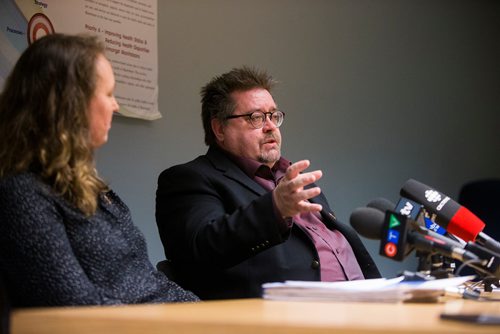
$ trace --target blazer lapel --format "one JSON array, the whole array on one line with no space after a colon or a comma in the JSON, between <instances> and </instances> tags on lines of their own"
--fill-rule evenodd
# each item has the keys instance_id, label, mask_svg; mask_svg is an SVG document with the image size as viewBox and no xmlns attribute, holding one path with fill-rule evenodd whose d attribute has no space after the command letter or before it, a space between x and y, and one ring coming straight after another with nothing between
<instances>
[{"instance_id":1,"label":"blazer lapel","mask_svg":"<svg viewBox=\"0 0 500 334\"><path fill-rule=\"evenodd\" d=\"M331 229L335 228L336 230L338 226L336 216L334 212L329 206L324 197L320 196L318 196L309 200L310 202L320 204L322 205L322 210L320 213L323 219L324 224L329 228ZM311 185L308 187L312 187L315 185Z\"/></svg>"},{"instance_id":2,"label":"blazer lapel","mask_svg":"<svg viewBox=\"0 0 500 334\"><path fill-rule=\"evenodd\" d=\"M233 162L228 158L220 148L211 145L206 155L216 169L220 171L224 176L237 182L243 186L254 192L258 195L262 195L268 192L256 182L249 177Z\"/></svg>"}]
</instances>

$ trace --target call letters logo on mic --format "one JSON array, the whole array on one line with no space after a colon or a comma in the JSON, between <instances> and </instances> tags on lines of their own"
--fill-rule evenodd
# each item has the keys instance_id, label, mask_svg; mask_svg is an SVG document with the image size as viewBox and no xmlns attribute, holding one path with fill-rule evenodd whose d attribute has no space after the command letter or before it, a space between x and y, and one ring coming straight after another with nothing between
<instances>
[{"instance_id":1,"label":"call letters logo on mic","mask_svg":"<svg viewBox=\"0 0 500 334\"><path fill-rule=\"evenodd\" d=\"M403 208L401 208L400 212L402 215L409 216L411 214L414 207L409 201L406 201L406 202Z\"/></svg>"},{"instance_id":2,"label":"call letters logo on mic","mask_svg":"<svg viewBox=\"0 0 500 334\"><path fill-rule=\"evenodd\" d=\"M385 246L384 247L385 254L390 257L394 257L397 253L398 249L397 245L399 240L400 233L395 228L401 225L401 224L394 215L390 215L389 228L387 235L387 242Z\"/></svg>"},{"instance_id":3,"label":"call letters logo on mic","mask_svg":"<svg viewBox=\"0 0 500 334\"><path fill-rule=\"evenodd\" d=\"M440 195L437 191L431 189L425 191L425 196L428 201L433 203L437 202L441 200L441 196Z\"/></svg>"},{"instance_id":4,"label":"call letters logo on mic","mask_svg":"<svg viewBox=\"0 0 500 334\"><path fill-rule=\"evenodd\" d=\"M407 231L406 221L401 218L406 218L405 216L394 213L390 213L385 216L385 219L383 235L384 236L381 241L379 254L399 261L403 260L406 255L407 251L406 237Z\"/></svg>"},{"instance_id":5,"label":"call letters logo on mic","mask_svg":"<svg viewBox=\"0 0 500 334\"><path fill-rule=\"evenodd\" d=\"M437 205L436 210L440 211L443 207L450 199L447 195L442 201L442 197L438 191L430 189L425 191L425 197L429 203L435 203L440 202L438 206Z\"/></svg>"}]
</instances>

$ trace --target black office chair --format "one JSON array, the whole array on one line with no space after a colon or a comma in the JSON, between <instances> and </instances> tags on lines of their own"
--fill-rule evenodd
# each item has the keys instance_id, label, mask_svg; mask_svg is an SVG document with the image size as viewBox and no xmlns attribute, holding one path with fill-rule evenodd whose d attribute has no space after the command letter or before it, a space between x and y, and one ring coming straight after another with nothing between
<instances>
[{"instance_id":1,"label":"black office chair","mask_svg":"<svg viewBox=\"0 0 500 334\"><path fill-rule=\"evenodd\" d=\"M494 239L500 241L500 179L482 179L469 182L463 185L459 193L458 202L472 212L485 223L485 226L483 232ZM485 281L485 291L491 291L491 284L498 285L500 282L497 278L491 278ZM463 271L463 275L474 274L473 270L467 269Z\"/></svg>"},{"instance_id":2,"label":"black office chair","mask_svg":"<svg viewBox=\"0 0 500 334\"><path fill-rule=\"evenodd\" d=\"M171 260L167 259L165 260L163 260L157 263L156 267L157 269L158 270L162 272L172 281L176 282L176 274L175 274Z\"/></svg>"},{"instance_id":3,"label":"black office chair","mask_svg":"<svg viewBox=\"0 0 500 334\"><path fill-rule=\"evenodd\" d=\"M472 181L463 185L459 193L458 202L479 217L486 225L483 232L496 240L500 240L500 179L483 179L481 180Z\"/></svg>"}]
</instances>

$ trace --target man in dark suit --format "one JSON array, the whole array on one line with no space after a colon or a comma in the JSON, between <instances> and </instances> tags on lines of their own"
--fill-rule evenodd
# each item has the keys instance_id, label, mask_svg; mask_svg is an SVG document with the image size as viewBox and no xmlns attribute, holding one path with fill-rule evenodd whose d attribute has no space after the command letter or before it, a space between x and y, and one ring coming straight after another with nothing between
<instances>
[{"instance_id":1,"label":"man in dark suit","mask_svg":"<svg viewBox=\"0 0 500 334\"><path fill-rule=\"evenodd\" d=\"M203 299L260 297L262 283L289 280L328 281L351 280L380 277L379 271L354 230L349 226L338 221L315 182L323 175L319 170L306 172L310 161L304 160L292 164L281 156L281 134L279 128L284 119L284 113L278 110L270 92L275 80L265 73L244 66L214 78L202 90L202 118L208 152L190 162L167 169L159 175L156 202L156 218L162 242L177 282L186 289L191 290Z\"/></svg>"}]
</instances>

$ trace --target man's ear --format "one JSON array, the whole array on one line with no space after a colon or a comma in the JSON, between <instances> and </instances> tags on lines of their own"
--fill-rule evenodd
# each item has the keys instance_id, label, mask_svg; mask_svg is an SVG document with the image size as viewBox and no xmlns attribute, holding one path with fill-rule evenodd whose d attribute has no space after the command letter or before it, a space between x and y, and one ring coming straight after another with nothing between
<instances>
[{"instance_id":1,"label":"man's ear","mask_svg":"<svg viewBox=\"0 0 500 334\"><path fill-rule=\"evenodd\" d=\"M224 136L224 127L221 121L216 118L214 118L211 120L211 124L212 130L218 142L223 142Z\"/></svg>"}]
</instances>

